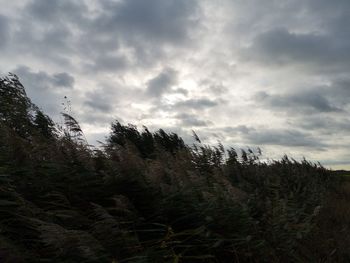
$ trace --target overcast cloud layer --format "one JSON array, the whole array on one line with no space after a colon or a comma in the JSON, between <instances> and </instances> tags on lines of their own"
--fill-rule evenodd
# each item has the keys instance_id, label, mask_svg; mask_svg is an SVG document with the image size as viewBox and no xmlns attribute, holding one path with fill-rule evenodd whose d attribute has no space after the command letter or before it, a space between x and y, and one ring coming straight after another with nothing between
<instances>
[{"instance_id":1,"label":"overcast cloud layer","mask_svg":"<svg viewBox=\"0 0 350 263\"><path fill-rule=\"evenodd\" d=\"M219 140L226 145L235 147L260 146L267 156L275 158L288 153L296 158L305 157L335 168L350 168L350 29L350 0L265 0L263 5L261 0L105 0L98 1L88 0L0 0L0 73L3 75L10 71L18 74L32 100L58 121L65 95L71 102L73 115L81 122L90 143L103 139L108 133L111 122L116 119L126 123L145 125L152 129L162 128L179 133L186 139L190 138L192 128L205 143L215 143Z\"/></svg>"}]
</instances>

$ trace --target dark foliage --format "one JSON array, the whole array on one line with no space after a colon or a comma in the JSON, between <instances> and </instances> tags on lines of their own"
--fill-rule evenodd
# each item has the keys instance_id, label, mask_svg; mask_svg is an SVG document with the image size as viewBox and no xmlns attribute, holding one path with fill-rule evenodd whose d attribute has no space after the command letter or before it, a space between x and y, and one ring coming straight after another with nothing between
<instances>
[{"instance_id":1,"label":"dark foliage","mask_svg":"<svg viewBox=\"0 0 350 263\"><path fill-rule=\"evenodd\" d=\"M117 121L112 124L110 137L109 137L108 141L110 145L119 145L124 147L128 143L129 143L135 146L143 158L151 158L153 159L157 157L157 150L164 150L173 154L173 155L181 149L185 149L185 145L183 141L177 134L171 133L170 134L161 129L155 133L151 133L145 126L143 131L140 133L135 126L130 124L127 126L122 125L120 122Z\"/></svg>"},{"instance_id":2,"label":"dark foliage","mask_svg":"<svg viewBox=\"0 0 350 263\"><path fill-rule=\"evenodd\" d=\"M14 74L0 80L0 262L319 262L321 256L310 249L305 252L306 242L315 235L313 230L319 226L319 214L328 197L329 190L337 186L337 181L327 169L306 161L298 162L287 158L269 163L260 162L259 157L250 150L239 153L234 149L225 150L223 146L211 147L202 145L197 136L197 145L187 146L179 136L162 130L152 133L146 128L141 132L133 125L124 126L118 122L113 123L108 142L101 150L88 146L78 122L70 115L64 113L65 127L60 129L28 99L22 86ZM332 245L327 245L329 259L345 259L350 254L333 252Z\"/></svg>"}]
</instances>

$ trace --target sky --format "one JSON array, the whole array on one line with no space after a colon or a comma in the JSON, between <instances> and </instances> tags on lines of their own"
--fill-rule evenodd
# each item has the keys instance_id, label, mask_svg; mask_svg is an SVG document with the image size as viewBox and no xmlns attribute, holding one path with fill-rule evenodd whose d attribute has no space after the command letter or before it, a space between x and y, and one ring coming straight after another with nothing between
<instances>
[{"instance_id":1,"label":"sky","mask_svg":"<svg viewBox=\"0 0 350 263\"><path fill-rule=\"evenodd\" d=\"M214 145L219 141L228 147L260 147L265 155L272 159L286 154L297 159L304 157L312 161L320 161L324 166L336 169L350 169L350 0L115 0L0 0L0 75L5 76L9 71L18 75L32 101L58 122L67 97L71 105L71 113L80 123L90 144L97 144L96 140L102 140L109 134L111 122L117 120L125 124L144 125L154 131L159 128L178 133L189 143L193 129L203 142Z\"/></svg>"}]
</instances>

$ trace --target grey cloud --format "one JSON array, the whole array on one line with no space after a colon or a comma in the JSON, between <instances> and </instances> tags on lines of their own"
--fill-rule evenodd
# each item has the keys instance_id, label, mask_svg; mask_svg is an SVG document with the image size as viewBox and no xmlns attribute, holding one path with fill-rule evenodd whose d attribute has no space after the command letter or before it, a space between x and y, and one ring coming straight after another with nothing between
<instances>
[{"instance_id":1,"label":"grey cloud","mask_svg":"<svg viewBox=\"0 0 350 263\"><path fill-rule=\"evenodd\" d=\"M199 98L197 99L185 99L177 102L173 104L169 104L165 103L160 100L151 108L150 107L149 113L153 115L160 111L164 111L172 114L174 113L178 113L177 117L184 117L184 124L186 121L189 125L192 121L192 125L193 124L197 123L197 125L201 124L201 126L205 126L201 120L196 117L197 121L192 118L187 118L192 114L200 114L197 116L201 116L201 111L209 110L217 106L221 103L225 103L225 101L221 99L214 100L207 98ZM211 124L209 121L204 124ZM188 114L187 116L182 114Z\"/></svg>"},{"instance_id":2,"label":"grey cloud","mask_svg":"<svg viewBox=\"0 0 350 263\"><path fill-rule=\"evenodd\" d=\"M315 138L309 134L295 130L291 129L286 130L276 129L252 129L247 133L242 136L250 143L257 145L275 145L295 147L306 147L317 148L321 149L327 145L323 143L319 139Z\"/></svg>"},{"instance_id":3,"label":"grey cloud","mask_svg":"<svg viewBox=\"0 0 350 263\"><path fill-rule=\"evenodd\" d=\"M322 141L322 139L318 133L313 134L309 132L306 132L301 129L296 129L296 127L286 128L276 128L254 127L243 125L239 125L235 126L231 126L223 127L217 130L224 134L223 139L231 138L239 138L248 144L260 146L260 147L272 145L277 146L300 147L313 148L318 150L322 150L328 145Z\"/></svg>"},{"instance_id":4,"label":"grey cloud","mask_svg":"<svg viewBox=\"0 0 350 263\"><path fill-rule=\"evenodd\" d=\"M86 6L84 1L76 0L52 0L48 1L44 0L31 0L25 8L27 13L34 19L39 20L46 23L53 23L62 22L66 23L68 21L73 21L77 22L77 20L81 20L83 16L88 10L87 6Z\"/></svg>"},{"instance_id":5,"label":"grey cloud","mask_svg":"<svg viewBox=\"0 0 350 263\"><path fill-rule=\"evenodd\" d=\"M328 96L333 98L337 103L339 105L345 106L346 105L350 103L350 79L348 78L336 78L331 84L331 85L322 89L322 92Z\"/></svg>"},{"instance_id":6,"label":"grey cloud","mask_svg":"<svg viewBox=\"0 0 350 263\"><path fill-rule=\"evenodd\" d=\"M88 134L86 134L86 138L88 142L89 145L93 145L97 146L98 144L100 147L100 142L105 143L106 141L107 136L107 132L92 132Z\"/></svg>"},{"instance_id":7,"label":"grey cloud","mask_svg":"<svg viewBox=\"0 0 350 263\"><path fill-rule=\"evenodd\" d=\"M187 90L183 88L176 88L178 89L174 89L173 92L175 93L182 94L186 96L188 95L188 90Z\"/></svg>"},{"instance_id":8,"label":"grey cloud","mask_svg":"<svg viewBox=\"0 0 350 263\"><path fill-rule=\"evenodd\" d=\"M9 29L8 19L4 16L0 14L0 40L1 38L0 44L0 48L4 48L7 43L9 39L10 34Z\"/></svg>"},{"instance_id":9,"label":"grey cloud","mask_svg":"<svg viewBox=\"0 0 350 263\"><path fill-rule=\"evenodd\" d=\"M40 0L31 0L22 9L18 10L19 16L14 22L16 25L16 29L14 32L13 42L16 48L22 51L30 54L41 55L52 62L62 63L64 61L68 65L70 60L69 55L76 51L74 45L78 37L77 30L83 30L87 22L83 14L87 13L87 8L83 1L67 0L54 0L50 1Z\"/></svg>"},{"instance_id":10,"label":"grey cloud","mask_svg":"<svg viewBox=\"0 0 350 263\"><path fill-rule=\"evenodd\" d=\"M318 17L320 26L325 29L334 34L349 35L349 31L347 30L350 19L348 13L349 8L350 10L350 2L346 0L335 0L331 1L325 0L308 0L303 2L304 10L308 10L308 15L315 16L315 13Z\"/></svg>"},{"instance_id":11,"label":"grey cloud","mask_svg":"<svg viewBox=\"0 0 350 263\"><path fill-rule=\"evenodd\" d=\"M251 128L245 125L240 125L236 126L233 126L235 127L230 126L222 128L223 131L228 135L237 133L241 134L245 134L249 133L250 130L256 130L253 128Z\"/></svg>"},{"instance_id":12,"label":"grey cloud","mask_svg":"<svg viewBox=\"0 0 350 263\"><path fill-rule=\"evenodd\" d=\"M55 64L61 66L71 66L71 56L74 50L72 46L73 38L73 34L68 26L45 26L45 24L35 24L35 22L30 20L26 21L23 17L23 21L18 26L18 30L13 32L12 42L11 48L13 53L17 54L19 51L21 54L25 53L30 56L38 58L39 57L48 64Z\"/></svg>"},{"instance_id":13,"label":"grey cloud","mask_svg":"<svg viewBox=\"0 0 350 263\"><path fill-rule=\"evenodd\" d=\"M113 108L110 102L100 99L102 98L97 98L93 96L92 97L92 98L84 102L84 104L88 106L92 109L98 110L104 112L110 112Z\"/></svg>"},{"instance_id":14,"label":"grey cloud","mask_svg":"<svg viewBox=\"0 0 350 263\"><path fill-rule=\"evenodd\" d=\"M75 82L74 77L69 74L65 72L61 73L54 74L52 78L53 82L56 86L65 87L73 87Z\"/></svg>"},{"instance_id":15,"label":"grey cloud","mask_svg":"<svg viewBox=\"0 0 350 263\"><path fill-rule=\"evenodd\" d=\"M212 123L211 122L198 119L195 115L191 114L183 113L179 114L178 113L175 117L180 120L180 125L186 127L196 127L207 126Z\"/></svg>"},{"instance_id":16,"label":"grey cloud","mask_svg":"<svg viewBox=\"0 0 350 263\"><path fill-rule=\"evenodd\" d=\"M228 90L228 88L221 84L212 84L214 85L210 85L209 90L211 93L216 95L221 94L219 95L226 93Z\"/></svg>"},{"instance_id":17,"label":"grey cloud","mask_svg":"<svg viewBox=\"0 0 350 263\"><path fill-rule=\"evenodd\" d=\"M345 165L349 166L350 164L348 157L347 159L343 158L345 159L337 160L332 160L328 159L320 160L320 162L322 165L329 166L341 166Z\"/></svg>"},{"instance_id":18,"label":"grey cloud","mask_svg":"<svg viewBox=\"0 0 350 263\"><path fill-rule=\"evenodd\" d=\"M346 8L350 8L350 2L346 0L334 0L331 2L327 0L306 0L308 1L303 1L307 7L314 11L325 15L331 11L332 14L337 13L347 13L345 12L349 9Z\"/></svg>"},{"instance_id":19,"label":"grey cloud","mask_svg":"<svg viewBox=\"0 0 350 263\"><path fill-rule=\"evenodd\" d=\"M222 82L223 80L219 78L220 79L215 79L214 81L210 79L205 78L198 81L198 85L200 86L201 90L207 94L210 94L211 97L220 97L223 95L228 93L229 92L229 88L225 86ZM226 66L227 65L223 66L226 67Z\"/></svg>"},{"instance_id":20,"label":"grey cloud","mask_svg":"<svg viewBox=\"0 0 350 263\"><path fill-rule=\"evenodd\" d=\"M90 52L94 58L102 55L107 51L117 51L126 48L132 57L133 67L149 67L158 63L168 53L164 48L169 46L178 47L190 45L191 33L197 26L196 14L199 8L196 0L152 0L148 1L136 0L131 0L113 1L108 0L98 2L98 11L95 16L88 19L86 29L80 40L82 47Z\"/></svg>"},{"instance_id":21,"label":"grey cloud","mask_svg":"<svg viewBox=\"0 0 350 263\"><path fill-rule=\"evenodd\" d=\"M123 113L124 115L129 113L132 109L131 103L140 101L143 97L142 90L140 89L136 89L131 86L126 86L125 83L117 82L102 81L98 83L98 88L91 91L86 92L82 100L81 114L84 115L84 119L90 119L89 115L93 114L95 116L101 116L101 119L106 119L100 115L105 114L108 118L116 113L119 115Z\"/></svg>"},{"instance_id":22,"label":"grey cloud","mask_svg":"<svg viewBox=\"0 0 350 263\"><path fill-rule=\"evenodd\" d=\"M114 72L122 70L127 69L129 65L129 61L128 60L124 55L120 54L116 55L108 54L100 54L91 62L85 64L85 68L89 71L96 72Z\"/></svg>"},{"instance_id":23,"label":"grey cloud","mask_svg":"<svg viewBox=\"0 0 350 263\"><path fill-rule=\"evenodd\" d=\"M17 18L12 20L14 30L11 45L13 53L24 52L30 55L39 56L51 64L62 65L72 67L74 63L72 54L83 62L79 65L85 70L104 71L108 72L133 67L139 67L143 68L155 65L169 52L164 48L170 46L177 47L190 45L191 33L198 26L197 15L199 8L196 0L152 0L148 1L134 0L125 0L117 1L109 0L99 1L93 4L88 1L70 0L30 0L24 7L17 10ZM1 18L0 23L0 35L3 39L8 30ZM124 55L124 51L128 50L128 59Z\"/></svg>"},{"instance_id":24,"label":"grey cloud","mask_svg":"<svg viewBox=\"0 0 350 263\"><path fill-rule=\"evenodd\" d=\"M113 114L107 114L108 112L101 111L90 108L87 109L85 108L84 112L79 115L79 121L82 123L86 123L90 125L95 125L98 127L103 127L108 128L109 124L115 120L116 119L121 120L123 119ZM107 133L104 134L107 135Z\"/></svg>"},{"instance_id":25,"label":"grey cloud","mask_svg":"<svg viewBox=\"0 0 350 263\"><path fill-rule=\"evenodd\" d=\"M225 1L233 14L225 28L228 33L232 49L238 55L240 64L248 64L252 67L288 72L301 75L319 74L328 75L348 72L350 68L350 32L347 27L350 22L349 10L350 2L345 0L338 0L332 1L322 0L264 1L263 6L259 0L249 1Z\"/></svg>"},{"instance_id":26,"label":"grey cloud","mask_svg":"<svg viewBox=\"0 0 350 263\"><path fill-rule=\"evenodd\" d=\"M40 0L30 0L24 6L16 10L16 17L12 19L13 29L11 43L11 51L14 55L26 53L27 55L37 59L38 58L47 64L51 64L72 68L72 63L73 53L76 57L81 51L81 47L78 45L81 32L86 29L88 18L84 16L87 15L87 8L84 1L68 0L54 0L50 1ZM86 54L81 53L80 58L88 56Z\"/></svg>"},{"instance_id":27,"label":"grey cloud","mask_svg":"<svg viewBox=\"0 0 350 263\"><path fill-rule=\"evenodd\" d=\"M325 116L313 115L311 116L307 115L297 119L292 122L293 126L296 126L309 131L315 131L319 133L331 135L332 134L347 134L350 129L350 119L346 118L333 118Z\"/></svg>"},{"instance_id":28,"label":"grey cloud","mask_svg":"<svg viewBox=\"0 0 350 263\"><path fill-rule=\"evenodd\" d=\"M43 107L44 111L53 116L57 116L60 111L59 107L62 101L59 101L65 96L70 96L71 92L74 91L74 77L69 74L64 72L51 74L44 71L40 71L34 72L31 68L24 66L20 66L13 70L14 73L18 75L19 79L26 89L28 95L38 106Z\"/></svg>"},{"instance_id":29,"label":"grey cloud","mask_svg":"<svg viewBox=\"0 0 350 263\"><path fill-rule=\"evenodd\" d=\"M317 50L319 43L324 44L322 37L318 36L306 35L300 35L291 33L286 29L273 29L273 30L265 32L259 35L253 40L253 45L247 50L252 53L252 59L260 59L264 62L270 64L285 64L293 60L314 58L315 52L320 52ZM326 56L329 53L325 53Z\"/></svg>"},{"instance_id":30,"label":"grey cloud","mask_svg":"<svg viewBox=\"0 0 350 263\"><path fill-rule=\"evenodd\" d=\"M337 69L340 66L350 66L349 60L350 58L350 39L345 39L340 36L336 38L330 35L311 33L293 33L283 27L282 29L273 29L258 35L253 41L252 46L243 51L243 57L248 58L253 61L259 61L267 65L273 65L278 66L291 64L300 64L314 69L331 70Z\"/></svg>"},{"instance_id":31,"label":"grey cloud","mask_svg":"<svg viewBox=\"0 0 350 263\"><path fill-rule=\"evenodd\" d=\"M94 21L94 25L98 31L100 30L112 32L117 32L123 34L124 38L130 39L140 37L148 41L153 41L157 42L162 41L176 43L183 41L189 37L190 29L196 24L196 20L191 16L196 12L197 6L196 2L192 0L151 0L149 1L135 0L121 1L103 1L101 5L102 12L100 16Z\"/></svg>"},{"instance_id":32,"label":"grey cloud","mask_svg":"<svg viewBox=\"0 0 350 263\"><path fill-rule=\"evenodd\" d=\"M13 72L17 74L24 83L31 87L36 87L36 89L44 90L54 88L54 89L61 88L65 88L72 89L74 85L74 77L69 74L65 72L52 74L52 75L44 71L34 72L28 67L24 66L18 66Z\"/></svg>"},{"instance_id":33,"label":"grey cloud","mask_svg":"<svg viewBox=\"0 0 350 263\"><path fill-rule=\"evenodd\" d=\"M295 113L302 113L309 112L307 113L318 112L339 112L342 110L332 105L324 96L323 96L316 90L312 90L308 91L301 91L294 93L278 95L271 95L265 92L259 92L255 95L254 100L262 105L271 109L277 109L275 108L283 109L288 112Z\"/></svg>"},{"instance_id":34,"label":"grey cloud","mask_svg":"<svg viewBox=\"0 0 350 263\"><path fill-rule=\"evenodd\" d=\"M170 68L166 68L158 75L152 79L148 81L147 86L148 84L147 91L147 92L150 96L155 97L159 97L164 93L168 91L170 91L171 87L177 83L177 72L174 70Z\"/></svg>"},{"instance_id":35,"label":"grey cloud","mask_svg":"<svg viewBox=\"0 0 350 263\"><path fill-rule=\"evenodd\" d=\"M256 93L253 98L256 103L274 112L277 110L288 113L291 118L299 116L301 114L308 114L333 113L346 114L349 110L346 106L350 104L350 81L348 78L338 77L334 77L336 78L327 85L311 86L306 88L304 87L296 87L294 92L271 94L264 91Z\"/></svg>"},{"instance_id":36,"label":"grey cloud","mask_svg":"<svg viewBox=\"0 0 350 263\"><path fill-rule=\"evenodd\" d=\"M106 85L102 85L99 89L93 91L86 94L86 100L84 101L84 105L88 106L91 110L96 110L105 113L110 113L116 105L117 104L113 102L116 97L120 98L120 95L117 88L113 86Z\"/></svg>"},{"instance_id":37,"label":"grey cloud","mask_svg":"<svg viewBox=\"0 0 350 263\"><path fill-rule=\"evenodd\" d=\"M178 102L174 105L174 108L187 108L200 110L201 109L211 108L216 106L219 105L219 102L205 98L200 98L202 99L191 99L185 100Z\"/></svg>"}]
</instances>

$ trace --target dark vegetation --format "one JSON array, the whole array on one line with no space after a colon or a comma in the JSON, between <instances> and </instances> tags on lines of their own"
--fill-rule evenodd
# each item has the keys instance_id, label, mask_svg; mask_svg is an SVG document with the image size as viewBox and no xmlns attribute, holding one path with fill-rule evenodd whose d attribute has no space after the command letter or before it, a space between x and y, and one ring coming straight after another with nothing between
<instances>
[{"instance_id":1,"label":"dark vegetation","mask_svg":"<svg viewBox=\"0 0 350 263\"><path fill-rule=\"evenodd\" d=\"M89 146L77 121L70 114L64 113L64 125L57 125L30 101L17 77L11 74L7 77L0 79L0 262L227 262L350 262L349 244L350 186L321 166L304 160L300 162L285 157L278 161L267 163L259 161L259 155L250 150L225 149L222 145L211 147L201 144L198 136L196 145L187 146L178 135L162 131L151 132L146 128L142 131L131 125L126 126L114 121L106 144L98 148Z\"/></svg>"}]
</instances>

